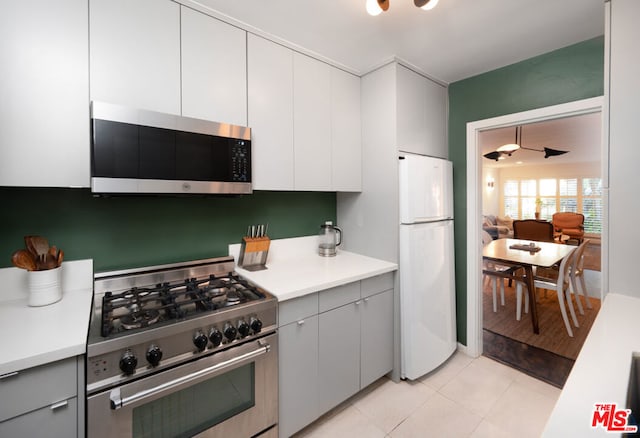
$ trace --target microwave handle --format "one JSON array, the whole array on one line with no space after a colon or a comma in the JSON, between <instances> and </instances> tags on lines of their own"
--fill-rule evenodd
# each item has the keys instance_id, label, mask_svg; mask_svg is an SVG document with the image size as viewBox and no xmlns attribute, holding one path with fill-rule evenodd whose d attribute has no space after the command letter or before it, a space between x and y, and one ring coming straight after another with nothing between
<instances>
[{"instance_id":1,"label":"microwave handle","mask_svg":"<svg viewBox=\"0 0 640 438\"><path fill-rule=\"evenodd\" d=\"M111 406L111 410L116 410L130 405L163 392L171 390L176 390L188 384L194 380L231 368L260 356L269 352L271 348L270 345L266 343L259 348L239 356L178 378L152 388L141 391L126 397L121 397L120 392L120 388L113 389L110 394Z\"/></svg>"}]
</instances>

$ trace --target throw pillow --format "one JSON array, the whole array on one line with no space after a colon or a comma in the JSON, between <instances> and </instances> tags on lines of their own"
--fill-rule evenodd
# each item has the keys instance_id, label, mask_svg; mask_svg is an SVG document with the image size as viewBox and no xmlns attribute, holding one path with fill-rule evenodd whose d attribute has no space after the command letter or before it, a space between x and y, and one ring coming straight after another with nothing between
<instances>
[{"instance_id":1,"label":"throw pillow","mask_svg":"<svg viewBox=\"0 0 640 438\"><path fill-rule=\"evenodd\" d=\"M508 216L507 216L503 218L499 217L497 217L497 225L504 226L508 227L510 230L513 229L513 219L512 219Z\"/></svg>"}]
</instances>

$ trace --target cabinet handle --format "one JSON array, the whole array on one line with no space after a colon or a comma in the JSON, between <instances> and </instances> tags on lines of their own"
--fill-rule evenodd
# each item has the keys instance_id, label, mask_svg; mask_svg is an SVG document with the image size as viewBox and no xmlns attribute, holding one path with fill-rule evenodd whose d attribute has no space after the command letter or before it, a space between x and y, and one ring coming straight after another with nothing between
<instances>
[{"instance_id":1,"label":"cabinet handle","mask_svg":"<svg viewBox=\"0 0 640 438\"><path fill-rule=\"evenodd\" d=\"M68 405L68 401L67 400L63 400L63 401L58 402L51 405L50 408L53 411L67 406Z\"/></svg>"},{"instance_id":2,"label":"cabinet handle","mask_svg":"<svg viewBox=\"0 0 640 438\"><path fill-rule=\"evenodd\" d=\"M300 326L304 325L305 324L305 320L300 320L296 322L298 323L297 324Z\"/></svg>"},{"instance_id":3,"label":"cabinet handle","mask_svg":"<svg viewBox=\"0 0 640 438\"><path fill-rule=\"evenodd\" d=\"M367 298L364 298L364 302L367 303L369 300L368 296Z\"/></svg>"},{"instance_id":4,"label":"cabinet handle","mask_svg":"<svg viewBox=\"0 0 640 438\"><path fill-rule=\"evenodd\" d=\"M356 305L360 305L362 301L363 300L359 300L355 302Z\"/></svg>"},{"instance_id":5,"label":"cabinet handle","mask_svg":"<svg viewBox=\"0 0 640 438\"><path fill-rule=\"evenodd\" d=\"M9 373L1 375L0 376L0 380L6 379L12 377L16 376L20 373L17 371Z\"/></svg>"}]
</instances>

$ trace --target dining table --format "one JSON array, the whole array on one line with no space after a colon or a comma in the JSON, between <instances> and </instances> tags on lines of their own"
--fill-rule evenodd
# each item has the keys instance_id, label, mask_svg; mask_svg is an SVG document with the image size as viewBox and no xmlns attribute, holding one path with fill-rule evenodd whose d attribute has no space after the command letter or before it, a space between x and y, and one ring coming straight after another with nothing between
<instances>
[{"instance_id":1,"label":"dining table","mask_svg":"<svg viewBox=\"0 0 640 438\"><path fill-rule=\"evenodd\" d=\"M535 293L533 267L551 268L572 252L576 247L567 244L506 238L500 238L492 241L483 247L483 259L500 263L513 267L522 267L524 271L524 276L516 275L517 270L513 269L508 272L484 272L490 274L522 281L526 284L529 296L531 319L534 333L539 335L539 326Z\"/></svg>"}]
</instances>

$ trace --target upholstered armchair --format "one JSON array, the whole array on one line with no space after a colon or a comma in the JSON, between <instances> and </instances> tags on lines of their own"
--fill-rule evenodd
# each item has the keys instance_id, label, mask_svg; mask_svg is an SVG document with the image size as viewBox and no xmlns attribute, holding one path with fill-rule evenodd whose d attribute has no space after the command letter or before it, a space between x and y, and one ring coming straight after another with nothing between
<instances>
[{"instance_id":1,"label":"upholstered armchair","mask_svg":"<svg viewBox=\"0 0 640 438\"><path fill-rule=\"evenodd\" d=\"M559 212L552 215L552 220L554 231L557 235L568 235L570 239L574 239L581 243L584 237L584 215L579 213L569 212Z\"/></svg>"},{"instance_id":2,"label":"upholstered armchair","mask_svg":"<svg viewBox=\"0 0 640 438\"><path fill-rule=\"evenodd\" d=\"M502 238L509 238L513 237L513 220L508 216L503 218L492 215L485 215L483 218L483 230L489 233L493 239Z\"/></svg>"}]
</instances>

